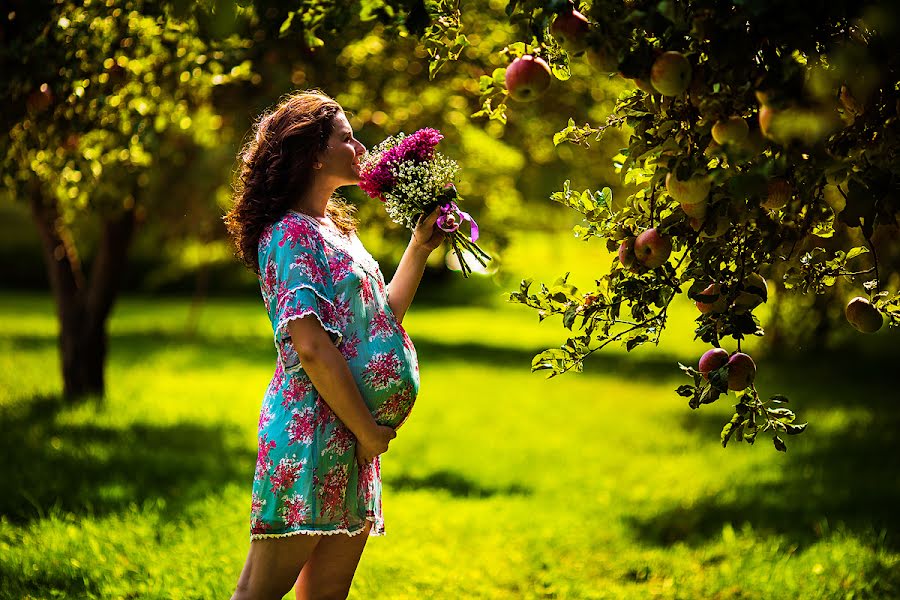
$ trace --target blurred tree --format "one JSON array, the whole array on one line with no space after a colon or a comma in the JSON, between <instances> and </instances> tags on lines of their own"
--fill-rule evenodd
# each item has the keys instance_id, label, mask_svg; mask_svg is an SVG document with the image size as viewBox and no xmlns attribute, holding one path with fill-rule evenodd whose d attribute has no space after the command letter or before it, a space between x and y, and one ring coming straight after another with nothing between
<instances>
[{"instance_id":1,"label":"blurred tree","mask_svg":"<svg viewBox=\"0 0 900 600\"><path fill-rule=\"evenodd\" d=\"M28 201L42 241L49 278L58 309L64 394L71 399L104 392L103 370L107 344L106 323L116 295L118 282L127 266L126 256L137 224L146 217L152 197L146 192L159 173L178 170L189 147L216 147L223 118L211 108L213 88L250 76L250 65L237 59L245 42L234 36L212 45L200 30L202 23L190 14L176 14L172 6L139 0L123 2L38 1L13 3L2 22L0 60L5 78L0 83L0 96L4 101L3 124L9 133L1 144L3 183L9 197ZM81 261L85 250L78 242L87 239L97 240L89 273Z\"/></svg>"}]
</instances>

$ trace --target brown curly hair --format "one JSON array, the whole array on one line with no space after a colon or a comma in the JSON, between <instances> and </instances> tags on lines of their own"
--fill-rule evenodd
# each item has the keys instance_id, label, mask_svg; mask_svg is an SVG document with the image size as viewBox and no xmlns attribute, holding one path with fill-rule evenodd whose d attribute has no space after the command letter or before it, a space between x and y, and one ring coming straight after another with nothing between
<instances>
[{"instance_id":1,"label":"brown curly hair","mask_svg":"<svg viewBox=\"0 0 900 600\"><path fill-rule=\"evenodd\" d=\"M258 242L266 226L279 221L295 203L301 190L305 189L311 182L315 157L326 148L334 127L334 118L343 110L337 102L318 90L309 90L289 94L274 108L261 115L251 131L253 135L239 154L240 163L234 188L233 206L224 218L225 225L234 242L239 257L245 265L258 275ZM348 234L355 229L354 208L335 195L328 202L326 214L343 233Z\"/></svg>"}]
</instances>

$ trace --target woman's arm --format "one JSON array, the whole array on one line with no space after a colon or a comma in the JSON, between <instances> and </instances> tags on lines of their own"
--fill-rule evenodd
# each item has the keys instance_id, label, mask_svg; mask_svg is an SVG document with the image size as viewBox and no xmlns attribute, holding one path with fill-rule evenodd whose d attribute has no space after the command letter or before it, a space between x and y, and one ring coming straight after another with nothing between
<instances>
[{"instance_id":1,"label":"woman's arm","mask_svg":"<svg viewBox=\"0 0 900 600\"><path fill-rule=\"evenodd\" d=\"M437 208L428 217L421 219L413 233L412 238L403 255L395 273L388 287L388 303L398 321L402 323L403 318L410 306L422 278L428 256L435 249L444 241L446 234L434 225L441 209Z\"/></svg>"},{"instance_id":2,"label":"woman's arm","mask_svg":"<svg viewBox=\"0 0 900 600\"><path fill-rule=\"evenodd\" d=\"M388 450L388 442L397 435L392 428L378 425L362 398L346 360L332 341L329 335L316 318L310 316L290 321L288 327L292 342L305 372L318 392L340 420L350 429L363 449L363 454L370 459Z\"/></svg>"}]
</instances>

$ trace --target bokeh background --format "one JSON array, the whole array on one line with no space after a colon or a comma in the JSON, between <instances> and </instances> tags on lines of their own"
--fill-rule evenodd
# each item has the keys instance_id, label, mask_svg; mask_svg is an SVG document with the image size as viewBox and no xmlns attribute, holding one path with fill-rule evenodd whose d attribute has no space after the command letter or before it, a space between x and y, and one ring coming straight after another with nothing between
<instances>
[{"instance_id":1,"label":"bokeh background","mask_svg":"<svg viewBox=\"0 0 900 600\"><path fill-rule=\"evenodd\" d=\"M533 104L511 106L507 125L470 117L479 107L478 78L504 65L494 50L511 37L502 1L490 0L465 24L469 45L430 80L427 51L392 27L354 17L316 48L302 33L279 36L288 3L216 4L210 12L111 1L100 9L65 3L15 3L3 24L6 117L11 132L0 200L0 598L227 598L246 554L250 484L255 461L257 412L276 359L256 279L235 260L222 225L238 151L255 117L292 89L320 88L344 105L360 140L370 147L388 135L432 125L445 134L441 149L463 166L458 187L482 228L482 245L497 257L491 272L463 280L436 251L405 324L421 356L422 390L413 414L383 460L388 537L369 542L350 596L360 598L888 598L900 597L900 406L897 332L860 336L841 319L842 287L814 299L789 300L772 284L772 297L760 315L768 336L748 346L758 361L760 393L784 393L809 429L777 454L763 435L756 446L719 444L719 432L732 413L729 397L693 412L673 390L685 380L676 363L693 364L705 348L693 339L695 308L677 300L661 345L629 352L611 347L594 356L583 373L550 379L529 372L532 355L566 340L562 325L504 299L524 277L549 282L569 271L575 285L589 285L614 260L601 242L574 239L575 214L548 199L568 179L574 189L611 187L615 198L625 192L611 162L628 132L613 131L587 148L553 144L552 137L568 120L602 122L628 84L573 60L572 78ZM58 221L88 275L102 245L105 217L132 210L136 225L109 318L105 395L75 402L63 397L56 309L38 227L22 184L24 172L39 172L45 193L60 206ZM389 278L409 237L356 188L343 190L360 215L360 236ZM14 30L53 14L51 32L23 50ZM68 114L70 93L97 102L86 113ZM151 116L155 135L133 135ZM188 23L171 41L164 26ZM166 64L196 65L170 73ZM208 64L221 62L220 82Z\"/></svg>"}]
</instances>

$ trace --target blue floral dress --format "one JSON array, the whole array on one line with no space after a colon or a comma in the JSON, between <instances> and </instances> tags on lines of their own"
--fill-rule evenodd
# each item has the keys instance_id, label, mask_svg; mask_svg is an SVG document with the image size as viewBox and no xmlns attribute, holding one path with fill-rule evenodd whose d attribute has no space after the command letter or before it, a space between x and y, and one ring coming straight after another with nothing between
<instances>
[{"instance_id":1,"label":"blue floral dress","mask_svg":"<svg viewBox=\"0 0 900 600\"><path fill-rule=\"evenodd\" d=\"M346 359L359 390L377 422L397 428L408 417L419 389L418 361L413 344L388 305L385 281L378 265L354 233L346 236L306 215L290 210L281 220L264 230L258 245L261 293L273 328L277 359L276 370L263 398L258 427L258 454L253 486L251 514L251 539L302 534L358 534L372 520L371 535L384 534L381 494L380 458L360 469L355 458L355 438L317 392L303 368L291 342L287 324L292 320L312 315L318 319Z\"/></svg>"}]
</instances>

